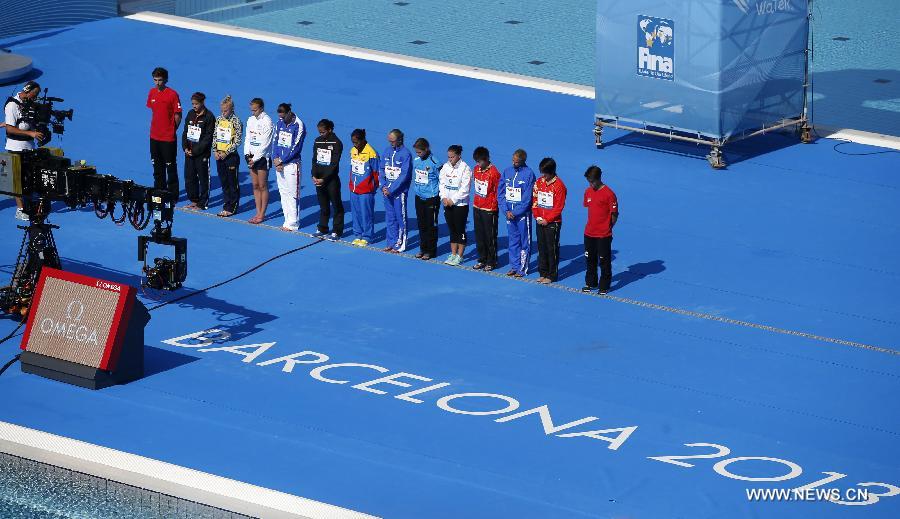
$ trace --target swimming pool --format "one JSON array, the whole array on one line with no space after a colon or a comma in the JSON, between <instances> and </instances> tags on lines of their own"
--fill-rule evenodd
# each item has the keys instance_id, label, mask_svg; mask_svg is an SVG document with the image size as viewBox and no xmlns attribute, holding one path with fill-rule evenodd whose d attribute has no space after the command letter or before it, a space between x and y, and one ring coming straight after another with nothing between
<instances>
[{"instance_id":1,"label":"swimming pool","mask_svg":"<svg viewBox=\"0 0 900 519\"><path fill-rule=\"evenodd\" d=\"M248 28L554 80L593 86L596 0L506 0L494 1L460 0L453 2L438 0L314 0L287 1L281 0L218 0L127 2L130 10L145 9ZM862 4L832 0L814 0L813 7L814 122L821 125L900 135L900 71L896 62L900 54L900 40L891 34L890 26L881 22L884 14L892 12L894 0L870 0Z\"/></svg>"},{"instance_id":2,"label":"swimming pool","mask_svg":"<svg viewBox=\"0 0 900 519\"><path fill-rule=\"evenodd\" d=\"M0 452L0 518L9 519L111 518L120 517L139 519L251 519L247 516L231 512L105 479L34 461Z\"/></svg>"}]
</instances>

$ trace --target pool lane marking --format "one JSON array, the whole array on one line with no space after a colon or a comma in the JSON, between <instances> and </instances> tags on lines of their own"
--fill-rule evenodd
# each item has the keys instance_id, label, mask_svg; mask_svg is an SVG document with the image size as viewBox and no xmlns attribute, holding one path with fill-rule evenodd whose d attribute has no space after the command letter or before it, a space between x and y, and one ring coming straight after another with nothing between
<instances>
[{"instance_id":1,"label":"pool lane marking","mask_svg":"<svg viewBox=\"0 0 900 519\"><path fill-rule=\"evenodd\" d=\"M555 283L544 285L539 283L534 279L510 277L495 270L490 272L479 271L467 266L451 266L439 261L427 261L426 263L475 272L513 281L528 283L586 296L593 297L683 316L706 320L785 335L892 355L900 356L900 350L837 338L829 337L801 331L793 330L700 312L627 298L609 294L585 293L579 289ZM232 217L225 218L219 217L214 213L184 209L182 206L175 209L181 212L234 222L275 231L317 239L313 234L301 231L286 231L279 227L263 223L259 224L252 224L245 220ZM372 246L360 247L342 239L331 242L345 246L374 251L419 261L414 255L406 253L389 253Z\"/></svg>"}]
</instances>

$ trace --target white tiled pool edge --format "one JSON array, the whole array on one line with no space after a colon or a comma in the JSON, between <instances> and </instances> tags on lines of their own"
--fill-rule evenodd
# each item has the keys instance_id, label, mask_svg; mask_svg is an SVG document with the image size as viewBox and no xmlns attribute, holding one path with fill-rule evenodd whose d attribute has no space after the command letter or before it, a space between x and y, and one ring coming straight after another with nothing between
<instances>
[{"instance_id":1,"label":"white tiled pool edge","mask_svg":"<svg viewBox=\"0 0 900 519\"><path fill-rule=\"evenodd\" d=\"M251 516L280 519L376 519L372 516L323 503L128 453L0 421L0 452L112 480L141 488Z\"/></svg>"},{"instance_id":2,"label":"white tiled pool edge","mask_svg":"<svg viewBox=\"0 0 900 519\"><path fill-rule=\"evenodd\" d=\"M594 87L563 82L420 58L334 43L273 33L182 17L146 11L124 17L133 20L160 24L210 33L278 44L308 50L429 71L558 93L590 99L595 97ZM816 130L821 135L828 138L900 150L900 137L891 136L856 130L817 126Z\"/></svg>"},{"instance_id":3,"label":"white tiled pool edge","mask_svg":"<svg viewBox=\"0 0 900 519\"><path fill-rule=\"evenodd\" d=\"M822 136L831 139L842 140L862 144L900 150L900 137L893 136L857 130L833 128L819 125L816 125L816 131Z\"/></svg>"}]
</instances>

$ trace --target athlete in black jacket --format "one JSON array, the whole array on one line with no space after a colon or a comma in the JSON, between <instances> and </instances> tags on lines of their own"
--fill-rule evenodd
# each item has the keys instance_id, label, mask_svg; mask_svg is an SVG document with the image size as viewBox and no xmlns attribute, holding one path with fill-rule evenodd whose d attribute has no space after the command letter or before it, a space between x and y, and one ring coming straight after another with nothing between
<instances>
[{"instance_id":1,"label":"athlete in black jacket","mask_svg":"<svg viewBox=\"0 0 900 519\"><path fill-rule=\"evenodd\" d=\"M317 235L326 235L330 239L338 239L342 236L344 224L344 210L341 198L341 184L338 174L340 157L343 153L343 146L341 141L334 133L334 122L323 118L317 125L319 135L314 142L314 158L312 168L312 175L320 208L320 216ZM328 235L328 219L333 214L332 232Z\"/></svg>"},{"instance_id":2,"label":"athlete in black jacket","mask_svg":"<svg viewBox=\"0 0 900 519\"><path fill-rule=\"evenodd\" d=\"M213 139L215 133L216 119L204 105L205 95L200 92L195 92L191 98L192 108L187 115L182 137L182 145L185 155L185 165L184 169L186 194L191 203L186 208L203 210L207 209L209 197L210 167L210 159Z\"/></svg>"}]
</instances>

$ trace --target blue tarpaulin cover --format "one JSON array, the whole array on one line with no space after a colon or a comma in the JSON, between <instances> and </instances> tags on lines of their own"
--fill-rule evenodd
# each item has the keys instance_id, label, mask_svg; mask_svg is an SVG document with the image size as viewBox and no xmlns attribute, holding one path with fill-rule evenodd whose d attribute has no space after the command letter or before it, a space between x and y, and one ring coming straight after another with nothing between
<instances>
[{"instance_id":1,"label":"blue tarpaulin cover","mask_svg":"<svg viewBox=\"0 0 900 519\"><path fill-rule=\"evenodd\" d=\"M754 130L786 118L799 118L803 110L809 3L805 0L635 0L628 2L603 1L598 1L597 16L596 114L599 118L673 129L710 138L724 140L748 130Z\"/></svg>"}]
</instances>

